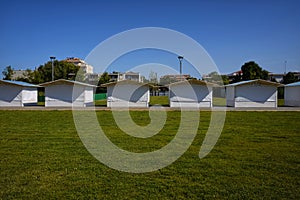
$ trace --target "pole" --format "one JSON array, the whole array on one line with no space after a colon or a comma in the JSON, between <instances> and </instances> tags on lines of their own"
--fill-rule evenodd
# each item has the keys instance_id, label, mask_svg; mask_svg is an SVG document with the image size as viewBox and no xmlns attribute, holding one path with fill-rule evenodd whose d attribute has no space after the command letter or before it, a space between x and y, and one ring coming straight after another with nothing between
<instances>
[{"instance_id":1,"label":"pole","mask_svg":"<svg viewBox=\"0 0 300 200\"><path fill-rule=\"evenodd\" d=\"M286 71L287 61L285 61L285 70L284 74L286 74Z\"/></svg>"},{"instance_id":2,"label":"pole","mask_svg":"<svg viewBox=\"0 0 300 200\"><path fill-rule=\"evenodd\" d=\"M182 81L182 64L183 56L178 56L178 57L180 64L180 81Z\"/></svg>"},{"instance_id":3,"label":"pole","mask_svg":"<svg viewBox=\"0 0 300 200\"><path fill-rule=\"evenodd\" d=\"M182 60L180 60L180 81L182 81Z\"/></svg>"},{"instance_id":4,"label":"pole","mask_svg":"<svg viewBox=\"0 0 300 200\"><path fill-rule=\"evenodd\" d=\"M54 81L54 61L55 57L53 56L50 57L50 58L52 62L52 81Z\"/></svg>"}]
</instances>

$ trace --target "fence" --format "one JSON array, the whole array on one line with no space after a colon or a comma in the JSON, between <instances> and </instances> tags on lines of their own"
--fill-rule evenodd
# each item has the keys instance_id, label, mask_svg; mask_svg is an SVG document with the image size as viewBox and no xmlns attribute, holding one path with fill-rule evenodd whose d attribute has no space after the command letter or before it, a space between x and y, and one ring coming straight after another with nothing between
<instances>
[{"instance_id":1,"label":"fence","mask_svg":"<svg viewBox=\"0 0 300 200\"><path fill-rule=\"evenodd\" d=\"M107 98L107 94L105 93L97 93L99 94L94 94L94 100L103 100Z\"/></svg>"}]
</instances>

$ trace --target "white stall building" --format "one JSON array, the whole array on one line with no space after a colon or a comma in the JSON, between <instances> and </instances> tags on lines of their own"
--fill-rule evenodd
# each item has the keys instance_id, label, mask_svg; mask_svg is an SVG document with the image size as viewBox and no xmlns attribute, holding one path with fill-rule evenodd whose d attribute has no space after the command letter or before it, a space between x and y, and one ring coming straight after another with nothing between
<instances>
[{"instance_id":1,"label":"white stall building","mask_svg":"<svg viewBox=\"0 0 300 200\"><path fill-rule=\"evenodd\" d=\"M208 107L212 107L213 105L212 88L213 84L198 80L189 80L185 81L182 81L173 83L169 85L169 101L170 107L182 107L191 108Z\"/></svg>"},{"instance_id":2,"label":"white stall building","mask_svg":"<svg viewBox=\"0 0 300 200\"><path fill-rule=\"evenodd\" d=\"M226 87L226 102L227 106L234 107L277 107L277 87L281 85L281 84L264 80L258 79L254 80L242 81L224 86Z\"/></svg>"},{"instance_id":3,"label":"white stall building","mask_svg":"<svg viewBox=\"0 0 300 200\"><path fill-rule=\"evenodd\" d=\"M40 86L45 87L45 107L71 107L69 106L78 107L85 107L91 105L93 105L94 99L94 90L96 86L80 82L68 80L60 79L61 80L57 80L41 84L40 85Z\"/></svg>"},{"instance_id":4,"label":"white stall building","mask_svg":"<svg viewBox=\"0 0 300 200\"><path fill-rule=\"evenodd\" d=\"M284 94L284 101L286 106L300 106L300 81L298 82L297 82L285 85Z\"/></svg>"},{"instance_id":5,"label":"white stall building","mask_svg":"<svg viewBox=\"0 0 300 200\"><path fill-rule=\"evenodd\" d=\"M11 107L9 106L16 107L22 107L27 104L34 104L38 102L38 93L37 89L39 86L20 81L0 80L0 106L4 106Z\"/></svg>"},{"instance_id":6,"label":"white stall building","mask_svg":"<svg viewBox=\"0 0 300 200\"><path fill-rule=\"evenodd\" d=\"M149 107L150 98L149 85L140 82L128 80L124 80L122 81L107 83L100 86L105 87L107 87L107 107Z\"/></svg>"}]
</instances>

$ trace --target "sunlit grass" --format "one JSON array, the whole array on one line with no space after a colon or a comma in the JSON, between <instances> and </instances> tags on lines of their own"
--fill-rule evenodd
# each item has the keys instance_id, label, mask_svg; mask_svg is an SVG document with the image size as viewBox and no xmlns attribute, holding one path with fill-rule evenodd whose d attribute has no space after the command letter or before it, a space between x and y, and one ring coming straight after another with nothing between
<instances>
[{"instance_id":1,"label":"sunlit grass","mask_svg":"<svg viewBox=\"0 0 300 200\"><path fill-rule=\"evenodd\" d=\"M145 199L213 199L300 199L300 194L299 184L300 142L299 132L300 128L300 117L299 112L227 112L225 126L216 146L208 156L200 160L198 154L210 121L210 112L201 112L201 120L197 135L193 143L186 153L171 165L158 171L142 174L135 174L116 171L104 165L88 153L78 136L75 128L71 111L0 111L0 199ZM180 111L169 111L167 115L167 123L164 130L152 138L140 139L130 137L117 128L110 111L98 111L97 115L101 126L113 143L124 149L136 152L145 152L160 148L169 142L175 134L180 120ZM142 126L150 122L147 111L131 111L130 113L134 121Z\"/></svg>"}]
</instances>

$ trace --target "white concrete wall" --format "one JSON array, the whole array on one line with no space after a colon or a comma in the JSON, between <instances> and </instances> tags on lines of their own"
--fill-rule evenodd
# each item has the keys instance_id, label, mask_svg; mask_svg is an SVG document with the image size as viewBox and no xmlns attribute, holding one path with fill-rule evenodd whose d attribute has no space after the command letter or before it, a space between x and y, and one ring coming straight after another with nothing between
<instances>
[{"instance_id":1,"label":"white concrete wall","mask_svg":"<svg viewBox=\"0 0 300 200\"><path fill-rule=\"evenodd\" d=\"M199 108L208 107L212 107L212 103L209 101L205 102L201 101L203 102L177 102L171 101L170 103L170 107L177 108Z\"/></svg>"},{"instance_id":2,"label":"white concrete wall","mask_svg":"<svg viewBox=\"0 0 300 200\"><path fill-rule=\"evenodd\" d=\"M212 107L212 87L208 87L204 85L192 84L190 84L186 82L187 83L177 84L171 85L169 88L169 95L170 107L195 107L193 108L202 107Z\"/></svg>"},{"instance_id":3,"label":"white concrete wall","mask_svg":"<svg viewBox=\"0 0 300 200\"><path fill-rule=\"evenodd\" d=\"M287 86L289 87L285 87L284 94L284 102L286 106L300 106L300 86Z\"/></svg>"},{"instance_id":4,"label":"white concrete wall","mask_svg":"<svg viewBox=\"0 0 300 200\"><path fill-rule=\"evenodd\" d=\"M84 86L78 85L74 86L74 91L73 89L73 85L65 84L56 84L52 85L49 85L45 87L45 107L68 107L73 106L80 107L84 107L88 104L94 103L93 102L93 90L92 88ZM85 90L88 88L90 88L91 89Z\"/></svg>"},{"instance_id":5,"label":"white concrete wall","mask_svg":"<svg viewBox=\"0 0 300 200\"><path fill-rule=\"evenodd\" d=\"M149 87L145 85L141 86L140 84L131 83L133 84L120 83L118 83L115 85L108 86L107 91L107 107L147 107L149 106L150 96Z\"/></svg>"},{"instance_id":6,"label":"white concrete wall","mask_svg":"<svg viewBox=\"0 0 300 200\"><path fill-rule=\"evenodd\" d=\"M228 87L226 87L226 105L232 107L236 106L235 105L235 88L232 86Z\"/></svg>"},{"instance_id":7,"label":"white concrete wall","mask_svg":"<svg viewBox=\"0 0 300 200\"><path fill-rule=\"evenodd\" d=\"M15 106L19 107L23 106L22 101L22 87L20 86L14 86L6 84L0 84L0 106Z\"/></svg>"},{"instance_id":8,"label":"white concrete wall","mask_svg":"<svg viewBox=\"0 0 300 200\"><path fill-rule=\"evenodd\" d=\"M237 86L235 89L235 107L277 107L277 87L273 86L259 85L240 85L242 86Z\"/></svg>"}]
</instances>

